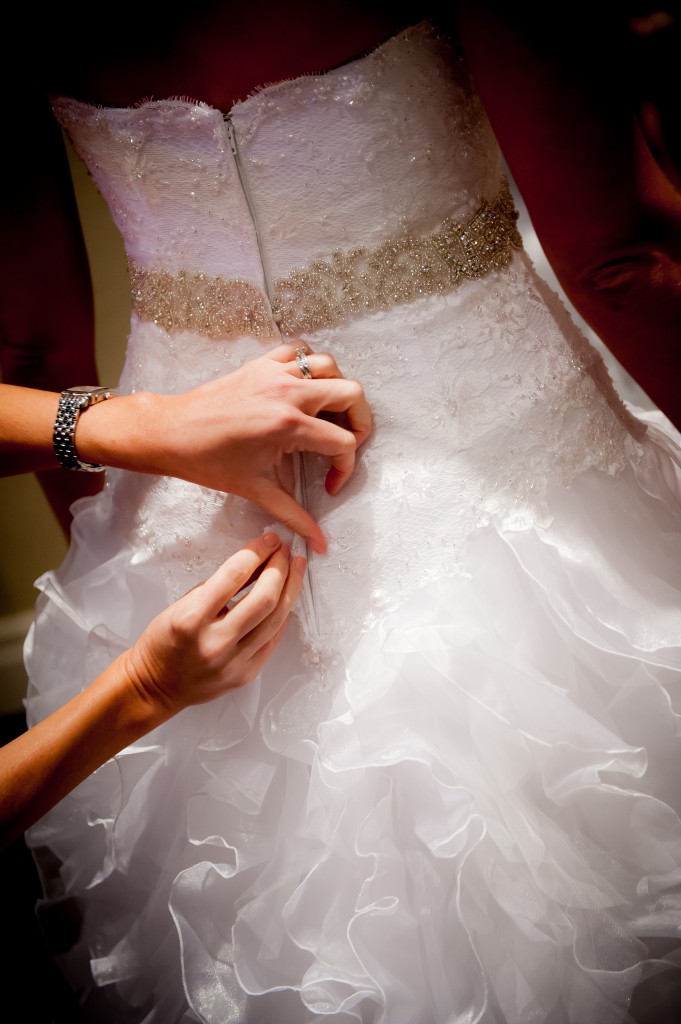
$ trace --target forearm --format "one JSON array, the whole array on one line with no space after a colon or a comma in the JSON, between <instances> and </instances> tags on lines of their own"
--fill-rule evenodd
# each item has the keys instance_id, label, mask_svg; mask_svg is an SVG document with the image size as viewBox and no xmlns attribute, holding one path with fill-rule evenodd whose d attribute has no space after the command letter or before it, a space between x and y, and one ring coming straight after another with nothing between
<instances>
[{"instance_id":1,"label":"forearm","mask_svg":"<svg viewBox=\"0 0 681 1024\"><path fill-rule=\"evenodd\" d=\"M3 443L0 452L0 475L34 471L56 518L68 540L71 519L70 508L74 500L99 491L103 481L94 474L62 473L51 452L51 436L59 390L80 383L97 384L97 376L91 340L91 315L86 296L80 301L69 293L64 282L62 290L71 313L67 317L52 294L43 296L41 303L34 300L33 306L43 310L43 320L37 323L38 314L27 314L28 299L21 301L22 291L32 283L28 273L26 282L21 278L12 282L7 291L17 295L15 305L10 308L4 302L0 319L0 349L1 375L4 385L40 391L49 396L50 403L44 398L30 410L18 406L16 399L12 400L10 411L5 407L10 401L7 390L0 397L0 429ZM25 432L30 425L31 439L7 434L7 415L12 411L21 411Z\"/></svg>"},{"instance_id":2,"label":"forearm","mask_svg":"<svg viewBox=\"0 0 681 1024\"><path fill-rule=\"evenodd\" d=\"M34 472L67 539L70 532L70 507L75 500L98 492L103 484L102 474L73 472L62 469L54 453L52 439L59 398L58 392L0 384L0 476ZM150 419L148 405L153 397L140 394L116 399L117 407L102 413L103 402L81 413L76 429L76 450L83 461L150 472L154 471L154 461L146 452Z\"/></svg>"},{"instance_id":3,"label":"forearm","mask_svg":"<svg viewBox=\"0 0 681 1024\"><path fill-rule=\"evenodd\" d=\"M89 775L119 751L169 718L170 710L150 703L133 684L128 667L129 651L120 656L85 690L47 718L0 749L0 834L2 846L7 845L41 817Z\"/></svg>"},{"instance_id":4,"label":"forearm","mask_svg":"<svg viewBox=\"0 0 681 1024\"><path fill-rule=\"evenodd\" d=\"M158 431L153 420L158 419L165 405L161 396L139 393L135 395L116 397L116 407L104 408L104 402L92 407L80 414L76 427L75 442L79 457L84 461L152 473L156 464L151 450L153 437L154 451L159 447ZM55 470L55 474L78 480L84 475L62 471L53 450L53 430L59 402L59 393L4 384L0 384L0 475L5 476L21 473Z\"/></svg>"}]
</instances>

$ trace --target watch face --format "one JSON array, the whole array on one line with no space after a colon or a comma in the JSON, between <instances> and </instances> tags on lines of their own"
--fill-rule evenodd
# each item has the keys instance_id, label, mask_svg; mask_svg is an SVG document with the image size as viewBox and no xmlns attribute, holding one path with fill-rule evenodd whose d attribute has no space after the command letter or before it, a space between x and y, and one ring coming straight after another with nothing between
<instances>
[{"instance_id":1,"label":"watch face","mask_svg":"<svg viewBox=\"0 0 681 1024\"><path fill-rule=\"evenodd\" d=\"M85 385L81 386L77 386L67 389L68 393L79 394L95 394L107 390L106 388L95 386L90 386Z\"/></svg>"}]
</instances>

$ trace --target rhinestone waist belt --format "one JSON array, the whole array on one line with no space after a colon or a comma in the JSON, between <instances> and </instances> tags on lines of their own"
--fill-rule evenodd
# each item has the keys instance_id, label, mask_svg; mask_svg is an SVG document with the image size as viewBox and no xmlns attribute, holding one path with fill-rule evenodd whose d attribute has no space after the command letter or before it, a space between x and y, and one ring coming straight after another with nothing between
<instances>
[{"instance_id":1,"label":"rhinestone waist belt","mask_svg":"<svg viewBox=\"0 0 681 1024\"><path fill-rule=\"evenodd\" d=\"M427 234L402 233L391 237L374 248L361 247L334 252L327 258L317 259L274 281L271 305L258 287L243 279L221 277L183 271L173 273L129 262L133 309L140 320L153 322L169 332L188 330L219 340L247 336L264 339L279 336L293 336L336 325L347 319L404 304L423 296L450 292L465 280L477 279L508 265L515 250L522 248L522 240L516 223L518 215L506 182L492 201L483 201L471 217L462 223L448 218Z\"/></svg>"}]
</instances>

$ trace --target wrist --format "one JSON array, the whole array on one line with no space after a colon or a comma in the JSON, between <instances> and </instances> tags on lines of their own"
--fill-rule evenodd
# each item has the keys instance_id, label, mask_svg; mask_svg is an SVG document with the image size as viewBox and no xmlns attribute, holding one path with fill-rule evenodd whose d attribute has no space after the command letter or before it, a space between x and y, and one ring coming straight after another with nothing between
<instances>
[{"instance_id":1,"label":"wrist","mask_svg":"<svg viewBox=\"0 0 681 1024\"><path fill-rule=\"evenodd\" d=\"M156 440L164 397L147 392L137 392L130 395L117 396L114 401L102 402L91 407L79 417L75 439L80 459L126 470L147 473L159 472Z\"/></svg>"},{"instance_id":2,"label":"wrist","mask_svg":"<svg viewBox=\"0 0 681 1024\"><path fill-rule=\"evenodd\" d=\"M153 672L143 657L137 643L117 657L115 663L119 689L119 707L125 708L124 715L137 735L142 735L156 728L174 716L182 708L171 704L155 684Z\"/></svg>"},{"instance_id":3,"label":"wrist","mask_svg":"<svg viewBox=\"0 0 681 1024\"><path fill-rule=\"evenodd\" d=\"M99 472L105 469L104 464L85 461L80 457L75 444L75 432L81 416L90 408L113 397L113 392L105 387L90 385L72 387L62 391L59 399L58 410L53 427L53 448L58 461L63 469L91 472Z\"/></svg>"}]
</instances>

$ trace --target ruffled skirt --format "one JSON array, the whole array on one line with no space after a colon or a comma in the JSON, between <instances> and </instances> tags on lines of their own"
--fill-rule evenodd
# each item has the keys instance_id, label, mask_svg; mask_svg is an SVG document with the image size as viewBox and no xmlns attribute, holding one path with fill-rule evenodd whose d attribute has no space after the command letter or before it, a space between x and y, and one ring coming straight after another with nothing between
<instances>
[{"instance_id":1,"label":"ruffled skirt","mask_svg":"<svg viewBox=\"0 0 681 1024\"><path fill-rule=\"evenodd\" d=\"M377 442L340 505L313 488L309 499L333 539L328 557L310 562L310 587L280 649L256 682L211 704L187 710L107 763L31 830L29 838L47 893L41 912L64 970L92 1022L306 1024L325 1020L338 1024L608 1024L627 1021L633 995L640 1021L671 1021L678 1005L681 934L681 459L677 435L659 416L637 417L623 432L615 466L572 464L571 474L546 473L533 516L528 500L494 508L462 485L472 452L497 450L483 438L462 437L432 466L431 380L412 412L427 425L421 450L381 430L400 409L389 383L376 392ZM37 614L27 645L30 719L41 719L97 674L181 588L183 570L188 584L268 522L244 502L192 489L192 515L185 514L189 485L111 474L107 492L78 506L70 555L60 571L43 576ZM455 305L479 300L471 294L431 300L430 328ZM362 355L372 354L372 336L389 336L384 316L361 325ZM477 476L482 492L501 471L487 460ZM149 509L159 506L175 526L161 530ZM493 422L492 407L479 387L473 398ZM537 402L528 398L526 425L535 423ZM519 494L517 474L503 486ZM460 519L466 501L477 517ZM563 337L559 314L550 330ZM528 334L528 317L513 329Z\"/></svg>"}]
</instances>

